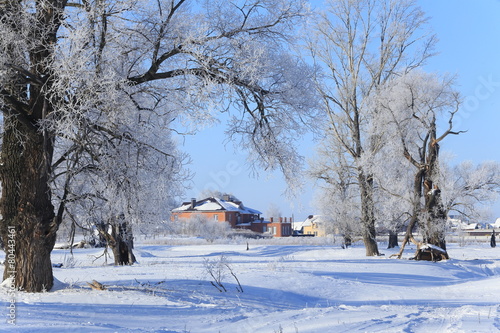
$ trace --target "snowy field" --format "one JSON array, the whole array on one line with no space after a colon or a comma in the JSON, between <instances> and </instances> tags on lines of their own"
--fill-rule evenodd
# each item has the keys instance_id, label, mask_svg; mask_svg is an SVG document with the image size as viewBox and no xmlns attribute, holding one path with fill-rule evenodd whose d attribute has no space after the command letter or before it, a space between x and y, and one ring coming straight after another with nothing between
<instances>
[{"instance_id":1,"label":"snowy field","mask_svg":"<svg viewBox=\"0 0 500 333\"><path fill-rule=\"evenodd\" d=\"M53 250L52 262L66 264L61 268L54 268L54 274L58 281L54 291L36 294L16 293L16 327L7 323L9 300L6 287L0 288L2 322L0 328L2 332L224 332L282 332L286 333L329 332L500 332L500 248L491 249L486 242L466 245L449 244L450 260L436 263L388 258L394 250L384 250L384 257L365 257L361 243L344 251L337 245L308 240L252 240L248 251L245 242L212 244L199 240L181 242L176 240L143 241L136 245L135 253L139 263L132 266L116 267L105 263L101 249L75 249L73 259L67 250ZM220 292L210 282L215 282L208 272L210 264L213 272L222 274L222 284L228 292ZM107 286L106 290L92 290L86 283L95 280ZM223 258L228 265L216 268ZM406 251L406 257L412 256L414 248Z\"/></svg>"}]
</instances>

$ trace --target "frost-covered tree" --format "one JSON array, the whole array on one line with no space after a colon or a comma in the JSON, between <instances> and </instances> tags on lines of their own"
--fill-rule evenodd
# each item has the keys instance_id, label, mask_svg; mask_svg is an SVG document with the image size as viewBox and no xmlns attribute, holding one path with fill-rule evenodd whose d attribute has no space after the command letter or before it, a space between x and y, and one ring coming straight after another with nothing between
<instances>
[{"instance_id":1,"label":"frost-covered tree","mask_svg":"<svg viewBox=\"0 0 500 333\"><path fill-rule=\"evenodd\" d=\"M310 115L314 105L310 68L292 56L284 45L291 42L298 20L308 13L303 0L194 1L180 0L142 1L90 0L10 0L0 2L0 108L3 114L3 131L0 175L2 183L1 225L0 232L5 244L14 229L15 259L4 271L4 279L14 270L14 286L27 291L51 290L53 283L50 255L64 211L76 213L75 201L84 199L81 210L90 205L106 220L122 215L136 217L144 206L135 204L136 195L149 185L152 174L175 178L183 159L174 148L170 137L175 131L195 130L198 124L214 122L217 110L231 110L232 118L228 130L229 137L240 140L249 153L249 160L257 166L280 168L288 181L292 183L300 161L292 144L301 132L300 127ZM169 180L161 180L164 193L171 194ZM153 165L162 166L161 170L151 170ZM55 213L54 200L59 207Z\"/></svg>"},{"instance_id":2,"label":"frost-covered tree","mask_svg":"<svg viewBox=\"0 0 500 333\"><path fill-rule=\"evenodd\" d=\"M452 210L470 218L478 218L480 214L480 206L493 202L497 197L499 189L499 164L492 162L486 162L475 166L466 161L452 168L442 155L440 147L445 139L464 132L453 129L453 120L460 109L461 97L454 87L454 79L420 71L413 71L395 78L380 87L372 100L379 112L370 127L373 133L383 133L380 137L384 144L373 164L373 173L381 192L386 194L383 200L378 202L379 211L408 220L407 229L400 256L407 242L412 240L416 245L431 244L446 250L445 230L448 213ZM414 239L413 230L417 225L423 236L421 243Z\"/></svg>"},{"instance_id":3,"label":"frost-covered tree","mask_svg":"<svg viewBox=\"0 0 500 333\"><path fill-rule=\"evenodd\" d=\"M63 215L75 225L91 229L96 228L107 241L115 256L115 264L134 264L132 249L132 230L134 226L146 230L152 224L157 225L166 219L169 208L173 207L174 199L182 193L182 185L188 176L183 169L183 154L177 151L173 139L169 137L169 128L160 125L167 116L157 117L151 114L149 123L142 123L128 117L134 114L125 112L113 122L113 126L123 128L122 132L134 133L139 139L116 136L116 132L111 135L107 132L92 131L90 126L83 128L73 136L67 134L59 138L53 166L54 173L53 190L58 219L62 219Z\"/></svg>"},{"instance_id":4,"label":"frost-covered tree","mask_svg":"<svg viewBox=\"0 0 500 333\"><path fill-rule=\"evenodd\" d=\"M178 231L178 233L186 235L194 236L202 238L205 238L208 242L212 242L217 239L223 239L227 237L231 232L231 228L230 224L226 221L215 221L211 219L205 215L201 214L194 214L188 219L181 219L175 222L176 225L175 228L182 229Z\"/></svg>"},{"instance_id":5,"label":"frost-covered tree","mask_svg":"<svg viewBox=\"0 0 500 333\"><path fill-rule=\"evenodd\" d=\"M430 244L438 246L445 250L445 225L448 211L442 198L442 188L445 181L440 178L440 145L446 137L462 132L453 130L453 120L460 107L460 97L453 87L453 80L418 71L414 71L396 78L380 87L375 100L376 107L380 112L376 123L384 123L384 134L387 138L388 143L384 148L385 155L387 160L404 158L413 176L412 185L406 176L398 179L386 171L380 170L379 177L391 177L388 186L392 187L391 192L396 193L407 202L411 203L410 221L408 225L407 232L403 246L409 240L415 241L412 234L413 228L418 224L423 234L424 242ZM438 130L438 124L443 122L448 125L442 130ZM404 173L405 168L403 163L400 172Z\"/></svg>"},{"instance_id":6,"label":"frost-covered tree","mask_svg":"<svg viewBox=\"0 0 500 333\"><path fill-rule=\"evenodd\" d=\"M275 219L276 222L281 216L282 218L282 212L280 208L276 203L272 202L270 202L266 211L266 219L273 218Z\"/></svg>"},{"instance_id":7,"label":"frost-covered tree","mask_svg":"<svg viewBox=\"0 0 500 333\"><path fill-rule=\"evenodd\" d=\"M489 214L488 207L497 200L500 193L500 163L493 161L486 161L476 165L470 161L465 161L453 166L446 165L440 168L440 178L442 181L441 195L446 211L454 211L471 220L479 220L489 218Z\"/></svg>"},{"instance_id":8,"label":"frost-covered tree","mask_svg":"<svg viewBox=\"0 0 500 333\"><path fill-rule=\"evenodd\" d=\"M349 155L343 153L341 146L336 140L336 136L326 136L321 146L317 148L317 157L310 162L309 176L316 181L320 191L316 194L317 198L315 201L327 225L327 233L340 233L344 239L344 244L349 244L354 237L362 234L362 226L359 207L359 191L357 179L357 174L352 160ZM336 154L333 159L332 154Z\"/></svg>"},{"instance_id":9,"label":"frost-covered tree","mask_svg":"<svg viewBox=\"0 0 500 333\"><path fill-rule=\"evenodd\" d=\"M382 1L366 0L334 0L326 2L327 11L321 13L309 36L308 48L315 63L324 70L322 78L318 78L318 88L322 97L324 113L326 134L337 138L343 153L349 155L356 173L359 201L359 208L363 232L363 237L367 256L379 255L375 234L376 216L375 208L376 200L374 177L370 168L383 143L378 134L370 135L367 129L379 111L367 103L381 85L385 84L400 73L404 73L421 66L431 54L435 38L425 31L426 17L415 1L409 0L400 1L386 0ZM331 157L334 161L338 156L332 153Z\"/></svg>"}]
</instances>

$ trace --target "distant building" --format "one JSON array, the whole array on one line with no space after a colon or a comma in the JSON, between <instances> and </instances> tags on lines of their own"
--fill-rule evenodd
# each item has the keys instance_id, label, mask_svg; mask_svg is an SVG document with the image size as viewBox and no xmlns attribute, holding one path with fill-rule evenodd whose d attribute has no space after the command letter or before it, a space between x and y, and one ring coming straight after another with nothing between
<instances>
[{"instance_id":1,"label":"distant building","mask_svg":"<svg viewBox=\"0 0 500 333\"><path fill-rule=\"evenodd\" d=\"M287 219L286 217L280 217L276 222L271 217L269 221L262 220L259 226L259 222L252 223L251 230L258 232L265 233L272 235L275 237L288 237L292 235L292 218Z\"/></svg>"},{"instance_id":2,"label":"distant building","mask_svg":"<svg viewBox=\"0 0 500 333\"><path fill-rule=\"evenodd\" d=\"M179 207L172 210L172 215L175 220L186 218L190 218L194 214L200 214L205 216L209 219L215 221L227 222L234 228L238 226L243 226L254 221L261 219L260 215L262 214L260 211L250 208L244 206L242 202L233 196L225 195L221 198L211 197L198 201L193 198L190 202L185 202Z\"/></svg>"},{"instance_id":3,"label":"distant building","mask_svg":"<svg viewBox=\"0 0 500 333\"><path fill-rule=\"evenodd\" d=\"M291 223L293 219L281 218L274 222L271 217L270 221L265 221L260 211L244 206L242 202L232 195L225 194L221 198L213 197L209 197L201 200L191 199L191 201L185 202L179 207L172 210L172 221L180 221L191 218L194 214L203 215L208 219L219 222L228 222L233 229L247 229L256 232L271 235L277 237L286 237L291 235L292 231Z\"/></svg>"},{"instance_id":4,"label":"distant building","mask_svg":"<svg viewBox=\"0 0 500 333\"><path fill-rule=\"evenodd\" d=\"M293 227L294 233L301 235L311 235L315 236L322 237L326 236L326 224L321 215L309 215L307 219L301 222L294 222Z\"/></svg>"},{"instance_id":5,"label":"distant building","mask_svg":"<svg viewBox=\"0 0 500 333\"><path fill-rule=\"evenodd\" d=\"M449 215L447 221L451 227L451 230L455 232L459 232L464 235L473 236L487 236L491 235L492 231L495 229L500 229L500 218L497 219L495 223L491 224L492 223L471 223L468 219L463 219L459 216L455 215Z\"/></svg>"},{"instance_id":6,"label":"distant building","mask_svg":"<svg viewBox=\"0 0 500 333\"><path fill-rule=\"evenodd\" d=\"M448 215L447 219L447 223L449 227L450 226L452 231L456 231L469 230L477 229L477 223L472 223L467 219L464 217L460 215Z\"/></svg>"}]
</instances>

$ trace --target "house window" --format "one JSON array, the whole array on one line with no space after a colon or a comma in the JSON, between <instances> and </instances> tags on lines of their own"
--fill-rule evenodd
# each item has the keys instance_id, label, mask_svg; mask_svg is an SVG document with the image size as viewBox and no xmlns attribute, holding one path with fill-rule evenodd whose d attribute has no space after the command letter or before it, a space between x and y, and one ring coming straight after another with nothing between
<instances>
[{"instance_id":1,"label":"house window","mask_svg":"<svg viewBox=\"0 0 500 333\"><path fill-rule=\"evenodd\" d=\"M264 233L267 232L267 226L263 226L262 228L262 232Z\"/></svg>"},{"instance_id":2,"label":"house window","mask_svg":"<svg viewBox=\"0 0 500 333\"><path fill-rule=\"evenodd\" d=\"M219 219L217 218L219 218L218 214L214 214L214 221L218 221Z\"/></svg>"}]
</instances>

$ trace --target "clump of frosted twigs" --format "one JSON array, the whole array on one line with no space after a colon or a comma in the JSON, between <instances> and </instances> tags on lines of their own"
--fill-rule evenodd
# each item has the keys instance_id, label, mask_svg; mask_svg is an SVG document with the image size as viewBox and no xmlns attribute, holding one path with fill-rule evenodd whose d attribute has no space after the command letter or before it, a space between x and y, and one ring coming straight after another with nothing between
<instances>
[{"instance_id":1,"label":"clump of frosted twigs","mask_svg":"<svg viewBox=\"0 0 500 333\"><path fill-rule=\"evenodd\" d=\"M227 292L227 290L223 283L229 274L234 278L238 285L236 288L237 292L243 293L243 289L227 258L225 255L222 255L218 258L213 260L207 259L204 260L204 264L206 271L212 280L209 282L220 292Z\"/></svg>"}]
</instances>

